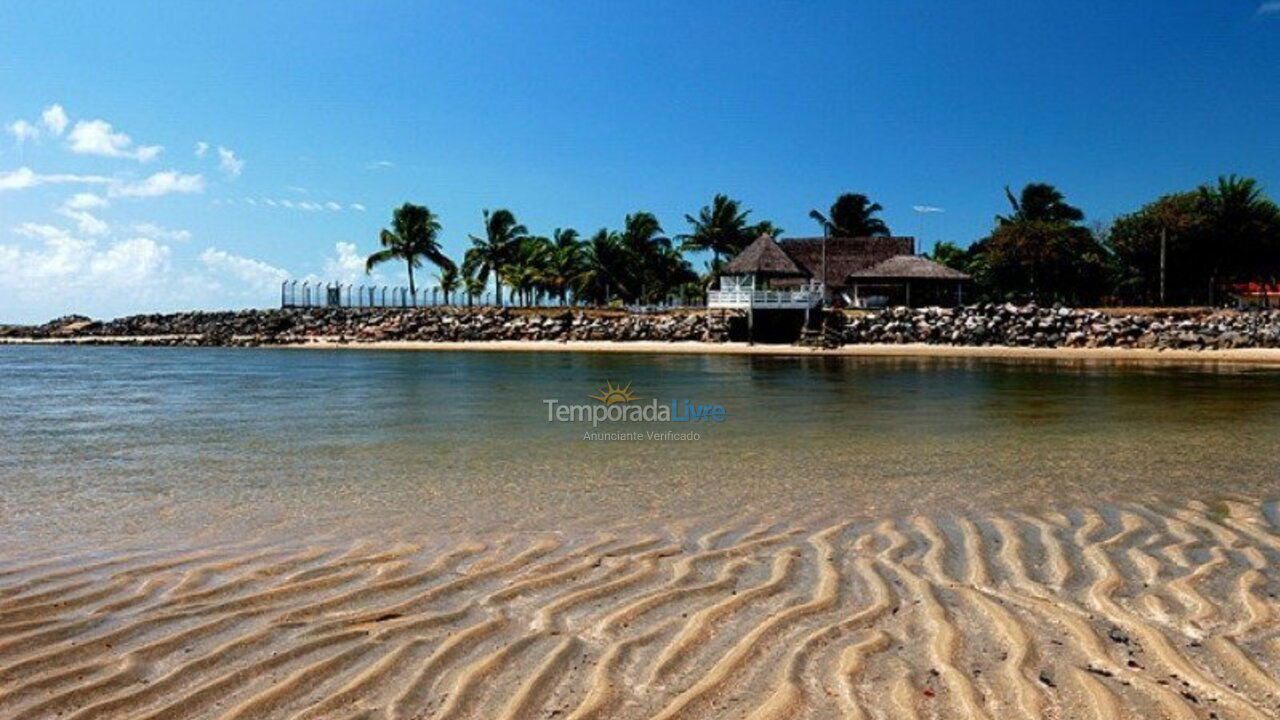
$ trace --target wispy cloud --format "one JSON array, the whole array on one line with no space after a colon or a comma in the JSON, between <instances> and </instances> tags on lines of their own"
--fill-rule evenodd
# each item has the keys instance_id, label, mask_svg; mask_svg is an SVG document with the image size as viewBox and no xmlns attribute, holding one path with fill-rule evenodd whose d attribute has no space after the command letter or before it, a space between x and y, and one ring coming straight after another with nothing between
<instances>
[{"instance_id":1,"label":"wispy cloud","mask_svg":"<svg viewBox=\"0 0 1280 720\"><path fill-rule=\"evenodd\" d=\"M940 207L925 205L914 205L912 209L918 213L941 213L945 212L945 209Z\"/></svg>"},{"instance_id":2,"label":"wispy cloud","mask_svg":"<svg viewBox=\"0 0 1280 720\"><path fill-rule=\"evenodd\" d=\"M55 103L45 108L41 115L41 121L48 132L55 136L61 136L65 130L69 122L69 118L63 107L59 104Z\"/></svg>"},{"instance_id":3,"label":"wispy cloud","mask_svg":"<svg viewBox=\"0 0 1280 720\"><path fill-rule=\"evenodd\" d=\"M196 141L194 148L194 155L198 158L204 158L211 146L207 142L201 141Z\"/></svg>"},{"instance_id":4,"label":"wispy cloud","mask_svg":"<svg viewBox=\"0 0 1280 720\"><path fill-rule=\"evenodd\" d=\"M116 131L110 123L100 119L85 121L77 121L68 136L68 146L74 153L120 158L131 158L143 163L155 159L164 149L159 145L134 146L132 139L125 133Z\"/></svg>"},{"instance_id":5,"label":"wispy cloud","mask_svg":"<svg viewBox=\"0 0 1280 720\"><path fill-rule=\"evenodd\" d=\"M6 126L6 131L14 137L17 144L21 147L29 140L38 140L40 133L39 128L26 120L19 119Z\"/></svg>"},{"instance_id":6,"label":"wispy cloud","mask_svg":"<svg viewBox=\"0 0 1280 720\"><path fill-rule=\"evenodd\" d=\"M204 177L199 174L185 174L170 170L156 173L140 181L112 185L109 189L109 195L116 197L155 197L171 194L187 194L204 192Z\"/></svg>"},{"instance_id":7,"label":"wispy cloud","mask_svg":"<svg viewBox=\"0 0 1280 720\"><path fill-rule=\"evenodd\" d=\"M384 169L394 167L394 163L388 160L380 160L371 163L366 167L369 169Z\"/></svg>"},{"instance_id":8,"label":"wispy cloud","mask_svg":"<svg viewBox=\"0 0 1280 720\"><path fill-rule=\"evenodd\" d=\"M255 197L244 197L241 201L245 204L256 207L261 206L311 212L341 212L345 211L364 212L366 208L362 203L349 203L345 204L332 200L323 202L296 200L285 198ZM235 200L218 200L214 202L219 205L234 204Z\"/></svg>"},{"instance_id":9,"label":"wispy cloud","mask_svg":"<svg viewBox=\"0 0 1280 720\"><path fill-rule=\"evenodd\" d=\"M217 150L219 158L219 168L230 177L237 177L242 173L245 163L230 149L222 146L218 146Z\"/></svg>"},{"instance_id":10,"label":"wispy cloud","mask_svg":"<svg viewBox=\"0 0 1280 720\"><path fill-rule=\"evenodd\" d=\"M65 173L56 173L50 174L38 173L29 168L24 166L11 171L0 172L0 191L24 189L47 184L107 184L112 182L111 178L98 175L85 175Z\"/></svg>"},{"instance_id":11,"label":"wispy cloud","mask_svg":"<svg viewBox=\"0 0 1280 720\"><path fill-rule=\"evenodd\" d=\"M232 276L244 283L264 290L277 288L279 284L289 278L289 273L285 270L256 259L240 256L210 247L200 255L201 262L211 271Z\"/></svg>"},{"instance_id":12,"label":"wispy cloud","mask_svg":"<svg viewBox=\"0 0 1280 720\"><path fill-rule=\"evenodd\" d=\"M1258 7L1257 12L1258 15L1263 15L1280 14L1280 0L1274 0L1272 1L1264 2Z\"/></svg>"}]
</instances>

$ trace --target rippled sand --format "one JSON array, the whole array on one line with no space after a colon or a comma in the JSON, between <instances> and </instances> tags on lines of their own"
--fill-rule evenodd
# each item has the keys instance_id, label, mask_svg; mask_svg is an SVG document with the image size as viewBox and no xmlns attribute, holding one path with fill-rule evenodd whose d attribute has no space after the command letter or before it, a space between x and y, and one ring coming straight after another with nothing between
<instances>
[{"instance_id":1,"label":"rippled sand","mask_svg":"<svg viewBox=\"0 0 1280 720\"><path fill-rule=\"evenodd\" d=\"M0 717L44 718L794 718L1273 718L1280 714L1280 577L1280 511L1275 504L1238 499L1208 505L1073 507L1039 513L910 515L848 524L797 526L768 519L587 534L453 535L221 545L195 551L38 558L0 565Z\"/></svg>"}]
</instances>

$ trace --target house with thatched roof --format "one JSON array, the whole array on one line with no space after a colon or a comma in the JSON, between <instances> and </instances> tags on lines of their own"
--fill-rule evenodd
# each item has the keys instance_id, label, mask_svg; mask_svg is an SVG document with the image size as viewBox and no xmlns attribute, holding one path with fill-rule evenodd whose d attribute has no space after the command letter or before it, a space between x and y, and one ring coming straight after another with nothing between
<instances>
[{"instance_id":1,"label":"house with thatched roof","mask_svg":"<svg viewBox=\"0 0 1280 720\"><path fill-rule=\"evenodd\" d=\"M969 276L915 254L915 240L911 237L811 238L789 238L778 241L767 235L762 235L726 264L722 270L719 290L709 291L709 307L748 309L808 309L823 303L859 307L878 304L910 304L924 301L945 304L961 297Z\"/></svg>"}]
</instances>

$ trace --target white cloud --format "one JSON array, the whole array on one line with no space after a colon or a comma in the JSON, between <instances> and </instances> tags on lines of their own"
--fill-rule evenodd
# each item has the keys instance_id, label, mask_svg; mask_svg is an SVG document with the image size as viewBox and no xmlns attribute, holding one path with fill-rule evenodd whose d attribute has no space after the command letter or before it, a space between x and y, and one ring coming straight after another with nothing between
<instances>
[{"instance_id":1,"label":"white cloud","mask_svg":"<svg viewBox=\"0 0 1280 720\"><path fill-rule=\"evenodd\" d=\"M124 285L128 286L141 284L150 280L168 266L170 252L167 246L161 245L148 238L134 238L113 244L104 252L96 253L90 258L89 265L90 275L116 286Z\"/></svg>"},{"instance_id":2,"label":"white cloud","mask_svg":"<svg viewBox=\"0 0 1280 720\"><path fill-rule=\"evenodd\" d=\"M96 155L119 158L129 158L144 162L152 160L159 155L163 148L157 145L141 146L134 148L132 139L125 133L115 131L110 123L99 119L88 121L78 121L68 136L68 146L74 153Z\"/></svg>"},{"instance_id":3,"label":"white cloud","mask_svg":"<svg viewBox=\"0 0 1280 720\"><path fill-rule=\"evenodd\" d=\"M366 258L358 253L354 243L338 242L335 245L336 256L326 257L323 268L324 278L328 280L335 280L344 284L354 283L358 279L364 278L365 274Z\"/></svg>"},{"instance_id":4,"label":"white cloud","mask_svg":"<svg viewBox=\"0 0 1280 720\"><path fill-rule=\"evenodd\" d=\"M106 222L84 210L78 210L65 207L58 210L59 214L75 221L79 232L85 235L97 236L106 234L110 231L110 227Z\"/></svg>"},{"instance_id":5,"label":"white cloud","mask_svg":"<svg viewBox=\"0 0 1280 720\"><path fill-rule=\"evenodd\" d=\"M146 222L136 223L132 226L132 230L140 236L156 239L177 242L184 242L190 240L193 234L189 231L184 229L168 229L152 223Z\"/></svg>"},{"instance_id":6,"label":"white cloud","mask_svg":"<svg viewBox=\"0 0 1280 720\"><path fill-rule=\"evenodd\" d=\"M217 149L219 157L219 166L229 177L238 177L242 172L245 164L243 160L237 157L233 151L220 145Z\"/></svg>"},{"instance_id":7,"label":"white cloud","mask_svg":"<svg viewBox=\"0 0 1280 720\"><path fill-rule=\"evenodd\" d=\"M299 194L306 194L309 192L307 188L299 186L290 185L285 187L285 189Z\"/></svg>"},{"instance_id":8,"label":"white cloud","mask_svg":"<svg viewBox=\"0 0 1280 720\"><path fill-rule=\"evenodd\" d=\"M1259 7L1257 11L1258 15L1280 14L1280 1L1270 1L1268 2L1263 2Z\"/></svg>"},{"instance_id":9,"label":"white cloud","mask_svg":"<svg viewBox=\"0 0 1280 720\"><path fill-rule=\"evenodd\" d=\"M41 115L41 121L47 130L54 136L60 136L65 130L69 122L69 118L61 105L55 103L45 108Z\"/></svg>"},{"instance_id":10,"label":"white cloud","mask_svg":"<svg viewBox=\"0 0 1280 720\"><path fill-rule=\"evenodd\" d=\"M169 263L169 249L147 238L136 238L117 241L100 251L94 241L78 238L61 228L33 223L24 223L13 230L17 235L41 241L41 247L26 249L12 245L0 245L0 286L40 292L48 289L50 281L56 281L60 288L92 287L96 289L118 290L123 287L134 287L162 280Z\"/></svg>"},{"instance_id":11,"label":"white cloud","mask_svg":"<svg viewBox=\"0 0 1280 720\"><path fill-rule=\"evenodd\" d=\"M6 131L13 136L20 147L28 140L38 140L40 133L39 128L25 120L19 119L6 126Z\"/></svg>"},{"instance_id":12,"label":"white cloud","mask_svg":"<svg viewBox=\"0 0 1280 720\"><path fill-rule=\"evenodd\" d=\"M349 205L349 208L355 211L362 212L366 211L366 207L362 204L358 203L353 203Z\"/></svg>"},{"instance_id":13,"label":"white cloud","mask_svg":"<svg viewBox=\"0 0 1280 720\"><path fill-rule=\"evenodd\" d=\"M925 205L915 205L911 208L918 213L942 213L946 211L943 208Z\"/></svg>"},{"instance_id":14,"label":"white cloud","mask_svg":"<svg viewBox=\"0 0 1280 720\"><path fill-rule=\"evenodd\" d=\"M75 194L64 202L63 207L71 209L85 210L90 209L106 207L110 204L106 199L94 193L85 192Z\"/></svg>"},{"instance_id":15,"label":"white cloud","mask_svg":"<svg viewBox=\"0 0 1280 720\"><path fill-rule=\"evenodd\" d=\"M390 161L386 160L380 160L367 165L368 169L382 169L394 167L394 163Z\"/></svg>"},{"instance_id":16,"label":"white cloud","mask_svg":"<svg viewBox=\"0 0 1280 720\"><path fill-rule=\"evenodd\" d=\"M210 147L208 143L203 141L199 141L195 143L194 155L198 158L204 158L206 155Z\"/></svg>"},{"instance_id":17,"label":"white cloud","mask_svg":"<svg viewBox=\"0 0 1280 720\"><path fill-rule=\"evenodd\" d=\"M173 170L169 170L156 173L140 181L113 185L109 191L110 196L131 197L155 197L173 193L186 194L203 192L204 186L203 176L199 174L183 174Z\"/></svg>"},{"instance_id":18,"label":"white cloud","mask_svg":"<svg viewBox=\"0 0 1280 720\"><path fill-rule=\"evenodd\" d=\"M329 201L324 204L325 208L332 211L342 211L342 206L335 202Z\"/></svg>"},{"instance_id":19,"label":"white cloud","mask_svg":"<svg viewBox=\"0 0 1280 720\"><path fill-rule=\"evenodd\" d=\"M262 261L231 254L210 246L200 256L201 261L207 269L215 273L230 275L240 281L258 290L276 289L289 277L289 273L283 269L271 265Z\"/></svg>"},{"instance_id":20,"label":"white cloud","mask_svg":"<svg viewBox=\"0 0 1280 720\"><path fill-rule=\"evenodd\" d=\"M45 184L104 184L112 182L110 178L97 175L81 175L64 173L44 174L38 173L25 166L12 171L0 172L0 191L23 189Z\"/></svg>"}]
</instances>

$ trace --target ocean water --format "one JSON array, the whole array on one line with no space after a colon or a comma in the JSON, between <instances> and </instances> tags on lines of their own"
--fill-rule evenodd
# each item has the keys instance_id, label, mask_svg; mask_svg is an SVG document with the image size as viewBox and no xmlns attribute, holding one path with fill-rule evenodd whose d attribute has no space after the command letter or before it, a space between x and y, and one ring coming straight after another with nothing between
<instances>
[{"instance_id":1,"label":"ocean water","mask_svg":"<svg viewBox=\"0 0 1280 720\"><path fill-rule=\"evenodd\" d=\"M1280 492L1280 371L1237 365L1178 366L975 360L526 353L0 346L0 552L206 542L284 535L553 530L702 520L751 513L804 518L869 518L888 513L986 508L1037 508L1083 502L1205 501L1226 497L1275 498ZM623 405L723 408L721 422L549 422L547 399L570 405L600 405L591 396L610 386L628 387L635 399Z\"/></svg>"}]
</instances>

